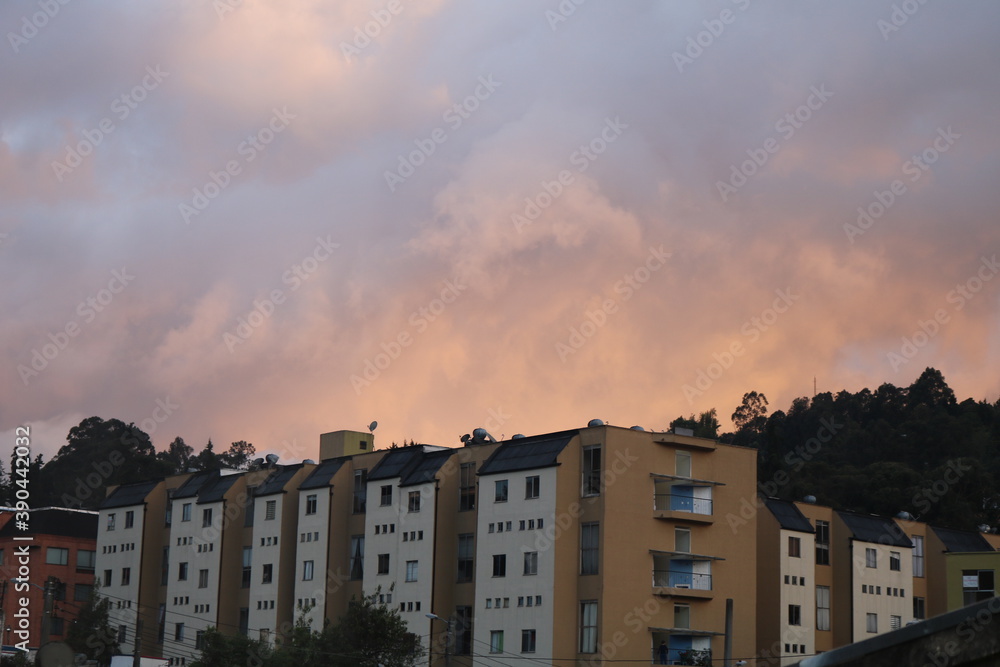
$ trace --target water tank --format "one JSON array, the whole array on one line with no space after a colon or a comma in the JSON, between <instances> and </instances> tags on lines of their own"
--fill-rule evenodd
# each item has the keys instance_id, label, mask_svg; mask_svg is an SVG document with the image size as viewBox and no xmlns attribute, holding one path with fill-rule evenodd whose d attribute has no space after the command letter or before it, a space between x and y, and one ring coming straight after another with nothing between
<instances>
[{"instance_id":1,"label":"water tank","mask_svg":"<svg viewBox=\"0 0 1000 667\"><path fill-rule=\"evenodd\" d=\"M646 430L642 427L638 425L635 425L631 427L630 426L630 430L640 431L644 431Z\"/></svg>"},{"instance_id":2,"label":"water tank","mask_svg":"<svg viewBox=\"0 0 1000 667\"><path fill-rule=\"evenodd\" d=\"M311 459L304 459L303 462L305 464L315 464L315 461Z\"/></svg>"},{"instance_id":3,"label":"water tank","mask_svg":"<svg viewBox=\"0 0 1000 667\"><path fill-rule=\"evenodd\" d=\"M900 511L895 517L902 520L912 521L914 519L913 515L906 511Z\"/></svg>"},{"instance_id":4,"label":"water tank","mask_svg":"<svg viewBox=\"0 0 1000 667\"><path fill-rule=\"evenodd\" d=\"M817 500L815 496L813 495L807 495L803 497L802 501L809 504L816 504Z\"/></svg>"},{"instance_id":5,"label":"water tank","mask_svg":"<svg viewBox=\"0 0 1000 667\"><path fill-rule=\"evenodd\" d=\"M520 433L519 433L512 435L512 439L520 439L525 437L525 435Z\"/></svg>"},{"instance_id":6,"label":"water tank","mask_svg":"<svg viewBox=\"0 0 1000 667\"><path fill-rule=\"evenodd\" d=\"M603 420L599 419L591 419L588 423L588 427L596 427L603 426L604 424Z\"/></svg>"},{"instance_id":7,"label":"water tank","mask_svg":"<svg viewBox=\"0 0 1000 667\"><path fill-rule=\"evenodd\" d=\"M271 453L273 454L267 454L265 458L269 465L274 465L278 463L279 457L278 455Z\"/></svg>"}]
</instances>

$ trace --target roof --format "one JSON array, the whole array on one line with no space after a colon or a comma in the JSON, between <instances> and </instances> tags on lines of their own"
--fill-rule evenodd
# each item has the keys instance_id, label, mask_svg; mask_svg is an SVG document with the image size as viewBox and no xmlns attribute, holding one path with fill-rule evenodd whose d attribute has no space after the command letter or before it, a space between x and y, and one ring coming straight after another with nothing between
<instances>
[{"instance_id":1,"label":"roof","mask_svg":"<svg viewBox=\"0 0 1000 667\"><path fill-rule=\"evenodd\" d=\"M150 481L133 484L127 484L119 486L99 505L100 509L123 507L144 504L146 498L159 482L158 480Z\"/></svg>"},{"instance_id":2,"label":"roof","mask_svg":"<svg viewBox=\"0 0 1000 667\"><path fill-rule=\"evenodd\" d=\"M88 512L72 509L56 508L32 509L29 516L30 533L34 535L49 535L97 540L99 514L95 512ZM16 529L15 521L10 521L0 529L0 537L20 536L24 532Z\"/></svg>"},{"instance_id":3,"label":"roof","mask_svg":"<svg viewBox=\"0 0 1000 667\"><path fill-rule=\"evenodd\" d=\"M241 476L235 474L222 476L216 480L214 484L210 483L205 484L198 496L198 503L203 503L218 502L223 500L225 495Z\"/></svg>"},{"instance_id":4,"label":"roof","mask_svg":"<svg viewBox=\"0 0 1000 667\"><path fill-rule=\"evenodd\" d=\"M400 486L416 485L433 481L438 471L451 456L455 453L456 449L446 449L437 451L425 452L417 464L410 469L401 480Z\"/></svg>"},{"instance_id":5,"label":"roof","mask_svg":"<svg viewBox=\"0 0 1000 667\"><path fill-rule=\"evenodd\" d=\"M477 473L481 475L548 467L558 465L558 456L574 436L578 434L579 430L571 430L527 438L520 438L503 442L484 463Z\"/></svg>"},{"instance_id":6,"label":"roof","mask_svg":"<svg viewBox=\"0 0 1000 667\"><path fill-rule=\"evenodd\" d=\"M327 460L321 462L299 486L299 489L308 489L319 488L329 486L330 481L343 465L347 458L336 458Z\"/></svg>"},{"instance_id":7,"label":"roof","mask_svg":"<svg viewBox=\"0 0 1000 667\"><path fill-rule=\"evenodd\" d=\"M198 472L192 475L180 486L174 490L172 497L174 499L189 498L197 496L206 484L218 478L220 474L218 470Z\"/></svg>"},{"instance_id":8,"label":"roof","mask_svg":"<svg viewBox=\"0 0 1000 667\"><path fill-rule=\"evenodd\" d=\"M873 515L863 515L840 511L838 514L852 532L852 536L855 540L905 548L913 548L913 544L898 525L892 519Z\"/></svg>"},{"instance_id":9,"label":"roof","mask_svg":"<svg viewBox=\"0 0 1000 667\"><path fill-rule=\"evenodd\" d=\"M767 498L764 502L767 507L777 520L781 528L800 532L813 533L816 531L810 522L796 505L791 502L774 498Z\"/></svg>"},{"instance_id":10,"label":"roof","mask_svg":"<svg viewBox=\"0 0 1000 667\"><path fill-rule=\"evenodd\" d=\"M992 546L980 533L931 526L931 528L944 544L946 552L954 553L975 552L992 552L996 550Z\"/></svg>"},{"instance_id":11,"label":"roof","mask_svg":"<svg viewBox=\"0 0 1000 667\"><path fill-rule=\"evenodd\" d=\"M424 452L421 445L407 446L389 450L367 475L367 481L373 481L401 477L405 474L410 466L419 463L419 457Z\"/></svg>"},{"instance_id":12,"label":"roof","mask_svg":"<svg viewBox=\"0 0 1000 667\"><path fill-rule=\"evenodd\" d=\"M256 488L253 496L257 497L285 492L285 487L291 478L305 465L303 463L278 467L263 483Z\"/></svg>"}]
</instances>

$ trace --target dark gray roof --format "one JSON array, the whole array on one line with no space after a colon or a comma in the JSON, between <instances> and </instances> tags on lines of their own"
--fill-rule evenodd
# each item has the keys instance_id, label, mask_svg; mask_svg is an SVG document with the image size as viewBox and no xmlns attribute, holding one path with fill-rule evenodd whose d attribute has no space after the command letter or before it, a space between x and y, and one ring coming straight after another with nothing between
<instances>
[{"instance_id":1,"label":"dark gray roof","mask_svg":"<svg viewBox=\"0 0 1000 667\"><path fill-rule=\"evenodd\" d=\"M300 463L294 465L282 466L273 473L259 486L255 489L254 496L257 497L285 492L285 487L289 481L304 465Z\"/></svg>"},{"instance_id":2,"label":"dark gray roof","mask_svg":"<svg viewBox=\"0 0 1000 667\"><path fill-rule=\"evenodd\" d=\"M216 470L195 473L188 478L181 486L174 490L172 497L174 499L189 498L197 496L206 484L213 481L219 477L219 472Z\"/></svg>"},{"instance_id":3,"label":"dark gray roof","mask_svg":"<svg viewBox=\"0 0 1000 667\"><path fill-rule=\"evenodd\" d=\"M139 505L144 503L145 499L156 486L160 480L144 482L133 484L121 485L99 505L100 509Z\"/></svg>"},{"instance_id":4,"label":"dark gray roof","mask_svg":"<svg viewBox=\"0 0 1000 667\"><path fill-rule=\"evenodd\" d=\"M309 489L325 487L329 485L332 478L348 459L346 458L335 458L327 460L321 462L303 482L299 487L301 489Z\"/></svg>"},{"instance_id":5,"label":"dark gray roof","mask_svg":"<svg viewBox=\"0 0 1000 667\"><path fill-rule=\"evenodd\" d=\"M41 508L29 510L30 534L35 535L49 535L90 539L96 539L98 531L98 524L99 516L97 512L91 512L61 508ZM16 528L16 521L10 520L0 531L0 537L20 536L24 532Z\"/></svg>"},{"instance_id":6,"label":"dark gray roof","mask_svg":"<svg viewBox=\"0 0 1000 667\"><path fill-rule=\"evenodd\" d=\"M944 544L947 552L958 553L972 552L995 551L991 544L979 533L931 526L931 528Z\"/></svg>"},{"instance_id":7,"label":"dark gray roof","mask_svg":"<svg viewBox=\"0 0 1000 667\"><path fill-rule=\"evenodd\" d=\"M368 481L372 481L402 477L412 466L416 466L423 451L423 446L410 446L389 450L383 457L372 469L367 476Z\"/></svg>"},{"instance_id":8,"label":"dark gray roof","mask_svg":"<svg viewBox=\"0 0 1000 667\"><path fill-rule=\"evenodd\" d=\"M558 465L558 456L574 436L578 434L577 429L549 434L504 441L483 464L477 474L491 474L547 467Z\"/></svg>"},{"instance_id":9,"label":"dark gray roof","mask_svg":"<svg viewBox=\"0 0 1000 667\"><path fill-rule=\"evenodd\" d=\"M898 525L892 519L870 515L863 515L846 512L838 512L838 514L852 532L852 537L856 540L866 542L906 548L912 548L913 544Z\"/></svg>"},{"instance_id":10,"label":"dark gray roof","mask_svg":"<svg viewBox=\"0 0 1000 667\"><path fill-rule=\"evenodd\" d=\"M205 484L198 496L198 503L209 503L222 501L226 493L238 480L243 475L239 474L228 474L230 475L221 476L212 484Z\"/></svg>"},{"instance_id":11,"label":"dark gray roof","mask_svg":"<svg viewBox=\"0 0 1000 667\"><path fill-rule=\"evenodd\" d=\"M417 464L407 471L401 479L400 486L416 485L433 481L438 471L450 457L457 451L453 449L447 449L437 451L425 452Z\"/></svg>"},{"instance_id":12,"label":"dark gray roof","mask_svg":"<svg viewBox=\"0 0 1000 667\"><path fill-rule=\"evenodd\" d=\"M801 532L814 533L815 531L809 520L803 514L798 507L791 502L774 498L767 498L764 503L778 521L781 528Z\"/></svg>"}]
</instances>

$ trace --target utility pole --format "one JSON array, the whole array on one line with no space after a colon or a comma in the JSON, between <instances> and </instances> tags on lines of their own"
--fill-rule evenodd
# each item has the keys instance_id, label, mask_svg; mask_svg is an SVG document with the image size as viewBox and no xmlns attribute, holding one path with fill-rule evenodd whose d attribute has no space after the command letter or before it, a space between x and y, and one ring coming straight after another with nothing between
<instances>
[{"instance_id":1,"label":"utility pole","mask_svg":"<svg viewBox=\"0 0 1000 667\"><path fill-rule=\"evenodd\" d=\"M4 606L7 587L7 580L4 580L0 589L0 646L5 645L6 643L6 623L5 606Z\"/></svg>"},{"instance_id":2,"label":"utility pole","mask_svg":"<svg viewBox=\"0 0 1000 667\"><path fill-rule=\"evenodd\" d=\"M39 647L43 646L48 643L51 631L51 621L53 609L53 600L54 582L51 578L46 580L43 592L43 616L41 622L41 634L39 643Z\"/></svg>"},{"instance_id":3,"label":"utility pole","mask_svg":"<svg viewBox=\"0 0 1000 667\"><path fill-rule=\"evenodd\" d=\"M141 667L141 642L143 622L142 620L137 620L136 625L133 659L133 667Z\"/></svg>"},{"instance_id":4,"label":"utility pole","mask_svg":"<svg viewBox=\"0 0 1000 667\"><path fill-rule=\"evenodd\" d=\"M734 610L733 598L727 598L725 608L725 631L724 654L724 667L731 667L732 663L733 622Z\"/></svg>"}]
</instances>

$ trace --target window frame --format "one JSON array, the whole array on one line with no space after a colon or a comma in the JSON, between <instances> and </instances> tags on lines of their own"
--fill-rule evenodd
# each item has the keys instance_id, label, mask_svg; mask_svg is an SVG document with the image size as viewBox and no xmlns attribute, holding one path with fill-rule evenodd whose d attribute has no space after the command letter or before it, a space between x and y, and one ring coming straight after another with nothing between
<instances>
[{"instance_id":1,"label":"window frame","mask_svg":"<svg viewBox=\"0 0 1000 667\"><path fill-rule=\"evenodd\" d=\"M534 499L538 499L540 496L540 475L533 475L531 476L526 476L525 481L525 500Z\"/></svg>"}]
</instances>

